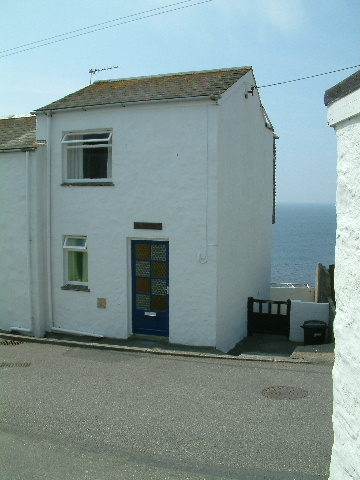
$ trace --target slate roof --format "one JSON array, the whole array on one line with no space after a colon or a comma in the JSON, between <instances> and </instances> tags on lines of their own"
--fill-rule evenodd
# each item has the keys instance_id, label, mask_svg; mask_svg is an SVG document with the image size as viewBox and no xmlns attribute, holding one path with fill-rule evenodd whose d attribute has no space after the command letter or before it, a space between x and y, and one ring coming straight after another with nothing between
<instances>
[{"instance_id":1,"label":"slate roof","mask_svg":"<svg viewBox=\"0 0 360 480\"><path fill-rule=\"evenodd\" d=\"M250 67L238 67L232 68L162 75L112 80L99 81L50 104L35 111L54 110L68 108L146 101L166 100L197 97L208 97L214 94L222 94L240 78L252 69Z\"/></svg>"},{"instance_id":2,"label":"slate roof","mask_svg":"<svg viewBox=\"0 0 360 480\"><path fill-rule=\"evenodd\" d=\"M360 88L360 69L353 74L334 86L327 90L326 89L324 100L325 105L328 106L338 100L346 96L351 93Z\"/></svg>"},{"instance_id":3,"label":"slate roof","mask_svg":"<svg viewBox=\"0 0 360 480\"><path fill-rule=\"evenodd\" d=\"M27 116L18 116L0 117L0 150L4 151L5 150L32 148L36 147L36 116L25 115Z\"/></svg>"}]
</instances>

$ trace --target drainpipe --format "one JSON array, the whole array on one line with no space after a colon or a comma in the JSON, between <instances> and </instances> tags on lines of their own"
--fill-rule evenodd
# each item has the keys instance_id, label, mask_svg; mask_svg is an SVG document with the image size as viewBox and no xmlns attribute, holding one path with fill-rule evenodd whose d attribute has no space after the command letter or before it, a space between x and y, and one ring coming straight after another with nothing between
<instances>
[{"instance_id":1,"label":"drainpipe","mask_svg":"<svg viewBox=\"0 0 360 480\"><path fill-rule=\"evenodd\" d=\"M51 257L51 122L52 114L51 110L46 112L47 118L47 148L46 152L47 168L47 212L46 231L47 239L46 243L47 247L46 249L47 253L47 293L48 315L48 328L51 329L53 322L53 313L52 290L52 280Z\"/></svg>"},{"instance_id":2,"label":"drainpipe","mask_svg":"<svg viewBox=\"0 0 360 480\"><path fill-rule=\"evenodd\" d=\"M26 206L27 228L27 259L28 281L29 309L29 320L30 332L33 331L33 307L31 281L31 276L32 272L31 265L32 264L31 259L31 221L30 214L31 216L30 199L30 191L31 187L30 172L30 151L28 148L25 152L26 168Z\"/></svg>"}]
</instances>

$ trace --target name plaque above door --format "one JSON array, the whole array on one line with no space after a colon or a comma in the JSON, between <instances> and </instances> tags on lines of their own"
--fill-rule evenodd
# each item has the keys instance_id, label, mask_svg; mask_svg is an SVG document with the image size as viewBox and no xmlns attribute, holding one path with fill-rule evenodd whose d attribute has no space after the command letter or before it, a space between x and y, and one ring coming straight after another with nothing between
<instances>
[{"instance_id":1,"label":"name plaque above door","mask_svg":"<svg viewBox=\"0 0 360 480\"><path fill-rule=\"evenodd\" d=\"M162 223L144 222L134 222L134 229L138 229L155 230L162 230Z\"/></svg>"}]
</instances>

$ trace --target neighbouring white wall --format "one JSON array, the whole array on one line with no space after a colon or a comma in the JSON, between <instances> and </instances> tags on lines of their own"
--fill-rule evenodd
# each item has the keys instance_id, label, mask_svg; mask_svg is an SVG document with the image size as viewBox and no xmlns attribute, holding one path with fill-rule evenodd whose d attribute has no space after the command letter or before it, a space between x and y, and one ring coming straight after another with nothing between
<instances>
[{"instance_id":1,"label":"neighbouring white wall","mask_svg":"<svg viewBox=\"0 0 360 480\"><path fill-rule=\"evenodd\" d=\"M27 266L28 241L27 237L26 180L26 165L24 152L16 152L0 154L0 177L1 181L0 196L0 263L1 267L0 288L0 328L7 331L12 327L19 327L30 330L29 289L29 274Z\"/></svg>"},{"instance_id":2,"label":"neighbouring white wall","mask_svg":"<svg viewBox=\"0 0 360 480\"><path fill-rule=\"evenodd\" d=\"M130 239L160 239L169 241L170 299L170 341L176 343L215 346L216 253L209 254L207 263L199 263L198 254L206 250L207 210L207 162L208 140L207 107L211 101L199 102L194 101L91 109L86 111L54 113L51 119L52 192L51 205L51 240L53 327L126 339L131 333L131 274ZM74 130L113 128L112 167L114 187L84 187L62 186L61 140L64 132ZM87 235L89 263L89 292L66 291L60 289L64 285L63 258L63 235ZM132 229L134 222L162 222L163 231L145 231ZM46 136L46 117L43 113L39 118L38 138ZM97 309L97 298L106 298L106 309Z\"/></svg>"},{"instance_id":3,"label":"neighbouring white wall","mask_svg":"<svg viewBox=\"0 0 360 480\"><path fill-rule=\"evenodd\" d=\"M27 169L27 153L19 151L14 151L0 154L0 177L1 181L0 196L0 263L1 267L0 290L0 329L8 331L12 328L29 333L40 335L44 333L43 325L45 315L43 299L44 281L44 268L41 246L38 242L42 234L43 205L44 205L42 177L43 171L38 171L41 155L30 151Z\"/></svg>"},{"instance_id":4,"label":"neighbouring white wall","mask_svg":"<svg viewBox=\"0 0 360 480\"><path fill-rule=\"evenodd\" d=\"M305 286L301 287L270 287L270 299L276 301L299 300L305 302L314 302L315 298L315 287L308 287Z\"/></svg>"},{"instance_id":5,"label":"neighbouring white wall","mask_svg":"<svg viewBox=\"0 0 360 480\"><path fill-rule=\"evenodd\" d=\"M218 166L218 207L217 216L218 228L217 243L218 247L217 272L217 345L221 350L228 351L240 340L247 335L247 299L251 296L258 298L270 298L271 244L273 177L273 132L265 126L265 120L263 116L257 91L245 98L245 83L250 85L255 83L252 74L248 73L240 84L236 84L230 88L219 102L218 113L219 117L218 144L219 159Z\"/></svg>"},{"instance_id":6,"label":"neighbouring white wall","mask_svg":"<svg viewBox=\"0 0 360 480\"><path fill-rule=\"evenodd\" d=\"M335 128L338 147L337 217L337 236L335 256L336 267L335 272L336 314L334 322L335 348L335 362L333 371L334 393L333 425L334 429L334 442L331 463L330 480L348 479L353 480L360 478L360 337L360 316L359 312L360 296L360 173L360 89L337 101L328 108L329 124Z\"/></svg>"},{"instance_id":7,"label":"neighbouring white wall","mask_svg":"<svg viewBox=\"0 0 360 480\"><path fill-rule=\"evenodd\" d=\"M329 320L329 303L302 302L302 301L295 300L291 302L290 323L290 332L289 339L290 341L303 342L304 340L304 331L301 327L305 321L312 320L319 320L325 322L328 326Z\"/></svg>"}]
</instances>

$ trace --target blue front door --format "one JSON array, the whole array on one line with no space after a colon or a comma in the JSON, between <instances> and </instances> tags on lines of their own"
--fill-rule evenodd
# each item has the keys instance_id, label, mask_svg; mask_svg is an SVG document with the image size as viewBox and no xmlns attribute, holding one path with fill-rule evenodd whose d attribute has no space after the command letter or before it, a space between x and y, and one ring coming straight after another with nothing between
<instances>
[{"instance_id":1,"label":"blue front door","mask_svg":"<svg viewBox=\"0 0 360 480\"><path fill-rule=\"evenodd\" d=\"M133 333L138 333L150 335L169 336L169 276L168 259L169 255L168 246L168 242L160 241L133 240L132 245L132 314Z\"/></svg>"}]
</instances>

